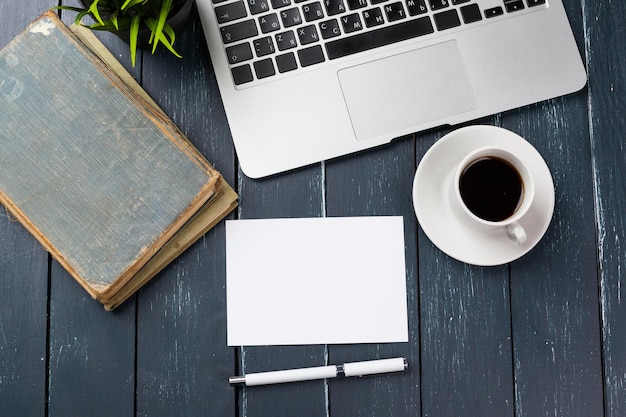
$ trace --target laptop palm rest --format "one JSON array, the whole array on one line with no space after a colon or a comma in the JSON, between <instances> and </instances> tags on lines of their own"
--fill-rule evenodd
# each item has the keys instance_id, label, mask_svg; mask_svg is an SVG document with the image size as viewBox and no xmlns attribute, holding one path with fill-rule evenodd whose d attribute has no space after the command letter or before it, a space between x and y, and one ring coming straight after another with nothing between
<instances>
[{"instance_id":1,"label":"laptop palm rest","mask_svg":"<svg viewBox=\"0 0 626 417\"><path fill-rule=\"evenodd\" d=\"M456 41L453 40L362 64L338 71L338 76L357 140L362 140L428 123L439 121L444 122L446 118L465 112L476 109L475 99Z\"/></svg>"}]
</instances>

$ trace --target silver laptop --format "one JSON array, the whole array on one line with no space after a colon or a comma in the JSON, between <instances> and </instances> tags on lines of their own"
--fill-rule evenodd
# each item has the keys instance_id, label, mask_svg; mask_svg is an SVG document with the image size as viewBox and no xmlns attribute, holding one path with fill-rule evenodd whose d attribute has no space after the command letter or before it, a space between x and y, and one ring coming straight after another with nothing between
<instances>
[{"instance_id":1,"label":"silver laptop","mask_svg":"<svg viewBox=\"0 0 626 417\"><path fill-rule=\"evenodd\" d=\"M586 84L586 74L561 0L196 0L240 164L247 177L258 178L387 143L397 137L442 125L452 125L576 91Z\"/></svg>"}]
</instances>

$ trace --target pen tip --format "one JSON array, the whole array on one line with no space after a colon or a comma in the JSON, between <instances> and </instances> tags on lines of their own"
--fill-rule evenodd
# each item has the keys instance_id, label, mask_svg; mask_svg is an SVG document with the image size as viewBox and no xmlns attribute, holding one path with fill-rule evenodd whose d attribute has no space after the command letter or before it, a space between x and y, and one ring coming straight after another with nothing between
<instances>
[{"instance_id":1,"label":"pen tip","mask_svg":"<svg viewBox=\"0 0 626 417\"><path fill-rule=\"evenodd\" d=\"M237 384L241 384L245 383L245 377L243 376L231 376L233 377L229 377L229 383L232 385Z\"/></svg>"}]
</instances>

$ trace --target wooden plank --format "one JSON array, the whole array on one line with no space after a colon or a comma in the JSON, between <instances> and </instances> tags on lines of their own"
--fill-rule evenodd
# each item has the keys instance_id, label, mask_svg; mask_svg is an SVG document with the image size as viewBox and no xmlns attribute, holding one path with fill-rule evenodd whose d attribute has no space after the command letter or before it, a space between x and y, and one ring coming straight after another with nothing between
<instances>
[{"instance_id":1,"label":"wooden plank","mask_svg":"<svg viewBox=\"0 0 626 417\"><path fill-rule=\"evenodd\" d=\"M556 191L556 205L551 225L543 239L533 251L512 266L511 288L513 337L516 387L516 410L519 416L558 415L602 415L602 395L595 238L588 139L585 112L585 92L573 96L557 99L508 114L504 119L504 126L520 133L538 149L551 169Z\"/></svg>"},{"instance_id":2,"label":"wooden plank","mask_svg":"<svg viewBox=\"0 0 626 417\"><path fill-rule=\"evenodd\" d=\"M504 127L520 132L543 156L551 170L556 190L556 205L552 223L545 237L529 255L512 266L511 290L516 392L516 413L520 416L542 416L603 415L603 400L598 303L597 268L591 169L587 104L587 92L584 88L581 92L552 100L509 113L502 119ZM566 6L579 46L584 46L580 5L570 2Z\"/></svg>"},{"instance_id":3,"label":"wooden plank","mask_svg":"<svg viewBox=\"0 0 626 417\"><path fill-rule=\"evenodd\" d=\"M48 269L49 257L41 245L0 205L0 402L3 414L7 416L45 416L46 408L47 321ZM0 2L0 48L2 48L45 10L57 3L50 0L38 0L18 3Z\"/></svg>"},{"instance_id":4,"label":"wooden plank","mask_svg":"<svg viewBox=\"0 0 626 417\"><path fill-rule=\"evenodd\" d=\"M51 271L52 278L50 300L49 402L49 415L87 415L91 416L132 415L134 407L135 304L130 302L121 306L114 313L108 312L87 294L58 263L54 262Z\"/></svg>"},{"instance_id":5,"label":"wooden plank","mask_svg":"<svg viewBox=\"0 0 626 417\"><path fill-rule=\"evenodd\" d=\"M585 1L583 10L586 26L586 49L588 68L592 77L589 86L589 119L591 123L591 145L595 198L596 224L598 231L599 266L602 316L603 368L605 391L605 416L612 417L623 415L626 402L626 328L624 321L626 317L626 270L626 247L624 240L626 233L626 141L626 124L624 116L626 105L626 52L623 47L616 47L624 42L624 22L626 18L626 3L607 4L599 0Z\"/></svg>"},{"instance_id":6,"label":"wooden plank","mask_svg":"<svg viewBox=\"0 0 626 417\"><path fill-rule=\"evenodd\" d=\"M307 383L249 389L227 387L225 380L230 373L319 364L379 354L375 347L249 347L235 353L225 346L224 270L212 260L223 258L223 230L213 231L139 294L139 344L136 415L329 415L508 415L602 415L602 374L604 370L605 416L621 416L624 402L626 333L620 321L626 314L623 301L624 225L624 121L621 115L624 93L624 51L607 45L621 45L624 5L587 0L581 13L578 5L567 4L579 42L583 35L580 17L585 13L588 62L592 79L588 96L555 100L503 115L504 125L532 138L552 168L558 190L556 219L538 248L511 266L511 291L507 267L472 268L451 260L418 231L419 265L409 259L408 277L415 277L417 290L409 295L411 339L408 355L415 358L421 348L421 378L417 380L413 365L398 389L393 376L376 386L371 379ZM50 359L45 358L47 256L36 242L0 209L0 374L0 401L5 415L46 415L46 399L49 403L48 415L105 415L134 415L134 305L129 303L113 314L103 312L56 263L52 268ZM387 200L371 203L364 194L392 186L379 181L377 172L387 172L396 152L405 151L403 144L393 144L391 154L378 150L327 163L326 173L317 166L258 182L239 177L245 202L241 217L273 217L355 213L384 213ZM232 184L236 174L232 153L222 151L229 139L216 87L211 83L210 92L199 98L185 88L185 101L210 102L207 120L186 123L189 110L181 104L178 89L160 97L160 101ZM44 9L41 1L0 4L0 44L5 43ZM416 153L418 159L446 130L419 134ZM408 201L399 202L400 191L390 189L392 206L406 214ZM357 181L334 188L334 180L337 174L352 173ZM201 74L212 72L204 51L200 53ZM600 276L602 316L593 311L598 309L596 274ZM148 75L148 83L154 92L171 81L160 83ZM180 72L154 73L154 77L183 78ZM46 398L46 362L50 363L50 395ZM600 369L600 330L603 338L604 369ZM601 229L596 246L593 222ZM589 140L585 120L591 120L591 144ZM127 57L125 44L115 55ZM149 60L150 66L172 65ZM421 317L414 317L413 306L418 306ZM405 171L397 184L406 184ZM118 45L113 36L107 45ZM196 74L185 82L196 83ZM331 186L324 197L324 184Z\"/></svg>"},{"instance_id":7,"label":"wooden plank","mask_svg":"<svg viewBox=\"0 0 626 417\"><path fill-rule=\"evenodd\" d=\"M419 254L419 273L422 375L422 414L430 416L486 415L506 416L513 414L513 382L509 292L509 271L507 266L487 267L472 266L455 260L436 248L420 229L418 242ZM449 128L418 135L417 154L420 160L433 143L451 130ZM498 117L475 121L469 124L498 124Z\"/></svg>"},{"instance_id":8,"label":"wooden plank","mask_svg":"<svg viewBox=\"0 0 626 417\"><path fill-rule=\"evenodd\" d=\"M142 290L138 298L137 362L137 416L211 415L216 416L235 416L235 392L228 384L228 378L234 371L234 350L226 346L225 263L225 232L223 221L192 246ZM228 130L224 128L227 124L210 63L198 17L194 14L185 31L177 35L176 49L183 55L183 59L178 59L161 49L154 56L143 52L143 87L184 132L204 156L220 170L229 184L234 185L235 159L233 147Z\"/></svg>"},{"instance_id":9,"label":"wooden plank","mask_svg":"<svg viewBox=\"0 0 626 417\"><path fill-rule=\"evenodd\" d=\"M53 262L51 269L49 351L49 362L48 415L88 415L92 416L117 415L132 415L134 408L135 304L132 300L113 313L105 311L102 306L91 298L58 263ZM116 57L122 57L127 46L114 36L106 32L97 35ZM74 14L64 13L63 19L68 25L74 21ZM66 4L77 5L77 0L69 0ZM126 68L131 66L122 58Z\"/></svg>"},{"instance_id":10,"label":"wooden plank","mask_svg":"<svg viewBox=\"0 0 626 417\"><path fill-rule=\"evenodd\" d=\"M367 416L371 415L410 416L420 415L420 373L419 286L417 280L417 222L414 214L411 196L415 165L415 144L411 137L405 137L390 145L326 163L326 194L327 216L332 217L361 216L402 216L404 221L406 256L406 272L409 330L409 343L335 345L329 346L329 362L336 364L354 361L389 358L402 356L407 359L410 368L402 375L385 375L343 380L333 380L329 382L330 401L330 415Z\"/></svg>"},{"instance_id":11,"label":"wooden plank","mask_svg":"<svg viewBox=\"0 0 626 417\"><path fill-rule=\"evenodd\" d=\"M251 180L240 173L239 190L242 197L239 209L239 218L319 217L324 215L324 176L320 165L314 165L288 173L260 180ZM299 383L254 387L232 388L237 392L239 415L243 417L270 416L274 417L303 416L319 417L328 415L328 389L326 381L319 380ZM304 345L302 346L267 346L245 347L238 349L238 363L237 374L272 370L327 365L327 353L325 345Z\"/></svg>"},{"instance_id":12,"label":"wooden plank","mask_svg":"<svg viewBox=\"0 0 626 417\"><path fill-rule=\"evenodd\" d=\"M184 253L140 293L138 309L137 360L137 416L201 415L226 416L235 414L235 397L227 381L234 369L234 351L226 347L225 304L225 272L223 263L224 251L224 228L222 223L208 233Z\"/></svg>"},{"instance_id":13,"label":"wooden plank","mask_svg":"<svg viewBox=\"0 0 626 417\"><path fill-rule=\"evenodd\" d=\"M48 280L48 255L38 242L7 212L4 207L0 206L0 402L7 416L28 416L45 415L46 372L47 308Z\"/></svg>"}]
</instances>

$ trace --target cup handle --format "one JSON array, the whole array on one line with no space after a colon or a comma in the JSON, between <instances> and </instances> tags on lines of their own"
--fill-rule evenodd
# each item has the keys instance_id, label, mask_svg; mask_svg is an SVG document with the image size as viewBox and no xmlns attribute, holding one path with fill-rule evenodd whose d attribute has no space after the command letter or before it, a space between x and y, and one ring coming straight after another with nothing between
<instances>
[{"instance_id":1,"label":"cup handle","mask_svg":"<svg viewBox=\"0 0 626 417\"><path fill-rule=\"evenodd\" d=\"M524 244L527 240L527 235L523 227L519 223L515 222L505 227L505 231L506 235L510 242L516 245L520 245Z\"/></svg>"}]
</instances>

